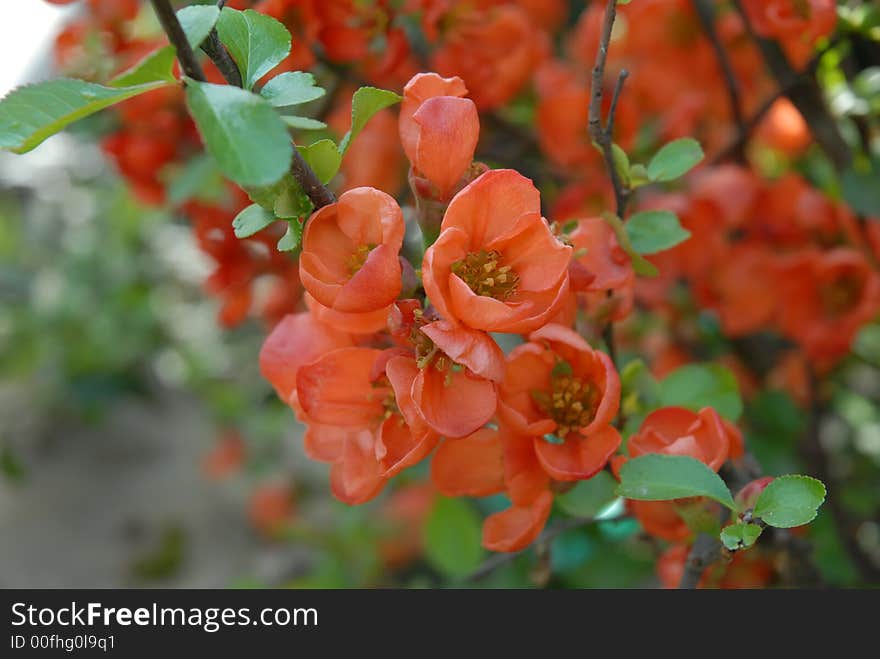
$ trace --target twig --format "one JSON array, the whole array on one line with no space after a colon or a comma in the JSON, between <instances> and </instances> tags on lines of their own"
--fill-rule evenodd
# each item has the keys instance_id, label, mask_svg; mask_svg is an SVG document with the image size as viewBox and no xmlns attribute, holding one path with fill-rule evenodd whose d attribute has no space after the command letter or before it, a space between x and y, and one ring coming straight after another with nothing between
<instances>
[{"instance_id":1,"label":"twig","mask_svg":"<svg viewBox=\"0 0 880 659\"><path fill-rule=\"evenodd\" d=\"M739 13L750 36L758 46L767 67L785 94L802 115L816 141L839 171L846 169L852 161L852 154L849 146L843 138L823 99L822 92L812 72L799 73L793 67L777 42L758 36L751 24L740 0L732 0Z\"/></svg>"},{"instance_id":2,"label":"twig","mask_svg":"<svg viewBox=\"0 0 880 659\"><path fill-rule=\"evenodd\" d=\"M738 134L743 134L745 130L745 118L743 114L741 102L741 90L739 81L736 76L729 57L715 27L715 10L714 3L710 0L692 0L693 5L705 33L714 51L725 82L729 100L731 115L736 125ZM741 147L745 142L740 142L738 151L732 154L739 160L744 160Z\"/></svg>"},{"instance_id":3,"label":"twig","mask_svg":"<svg viewBox=\"0 0 880 659\"><path fill-rule=\"evenodd\" d=\"M216 28L212 29L207 38L201 45L201 50L207 54L230 85L238 87L243 87L243 80L239 68L225 47L220 40Z\"/></svg>"},{"instance_id":4,"label":"twig","mask_svg":"<svg viewBox=\"0 0 880 659\"><path fill-rule=\"evenodd\" d=\"M176 49L178 59L185 74L195 80L202 82L206 81L205 75L200 66L181 26L168 0L151 0L152 5L169 40ZM295 146L294 145L291 172L313 204L316 210L335 202L335 197L323 184Z\"/></svg>"},{"instance_id":5,"label":"twig","mask_svg":"<svg viewBox=\"0 0 880 659\"><path fill-rule=\"evenodd\" d=\"M600 520L593 518L572 518L560 522L545 530L536 541L534 545L546 548L553 540L564 532L592 524ZM517 552L498 553L488 559L478 568L465 579L470 582L481 580L490 574L497 568L510 562L528 550L522 550Z\"/></svg>"},{"instance_id":6,"label":"twig","mask_svg":"<svg viewBox=\"0 0 880 659\"><path fill-rule=\"evenodd\" d=\"M864 585L873 584L880 584L880 569L861 548L855 536L857 526L842 503L839 483L833 475L826 453L820 442L819 427L823 409L818 389L818 377L811 368L809 375L810 395L810 416L809 423L804 439L800 445L801 451L811 470L817 477L824 482L828 490L827 505L842 545L847 554L859 573Z\"/></svg>"},{"instance_id":7,"label":"twig","mask_svg":"<svg viewBox=\"0 0 880 659\"><path fill-rule=\"evenodd\" d=\"M151 3L164 31L175 48L177 57L185 74L192 79L204 82L206 79L203 70L199 64L173 9L168 0L151 0Z\"/></svg>"},{"instance_id":8,"label":"twig","mask_svg":"<svg viewBox=\"0 0 880 659\"><path fill-rule=\"evenodd\" d=\"M683 574L678 587L680 589L695 589L707 567L711 565L720 558L722 545L717 537L704 533L700 533L695 540L686 560Z\"/></svg>"}]
</instances>

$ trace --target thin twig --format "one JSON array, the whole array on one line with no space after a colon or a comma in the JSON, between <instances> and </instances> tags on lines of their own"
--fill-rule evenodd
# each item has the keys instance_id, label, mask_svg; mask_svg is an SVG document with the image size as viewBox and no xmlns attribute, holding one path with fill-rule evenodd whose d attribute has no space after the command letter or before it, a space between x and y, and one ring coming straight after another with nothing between
<instances>
[{"instance_id":1,"label":"thin twig","mask_svg":"<svg viewBox=\"0 0 880 659\"><path fill-rule=\"evenodd\" d=\"M599 521L595 518L574 518L561 521L544 531L534 544L538 546L547 547L556 537L570 530L586 526ZM511 562L527 550L522 550L517 552L498 553L486 560L483 564L467 577L466 582L478 581L486 577L499 567Z\"/></svg>"},{"instance_id":2,"label":"thin twig","mask_svg":"<svg viewBox=\"0 0 880 659\"><path fill-rule=\"evenodd\" d=\"M842 136L833 117L827 107L813 71L799 72L794 69L782 49L776 41L764 38L757 34L750 22L740 0L733 0L734 5L739 13L750 36L757 44L767 68L785 94L802 115L816 141L839 171L846 169L852 161L852 151Z\"/></svg>"},{"instance_id":3,"label":"thin twig","mask_svg":"<svg viewBox=\"0 0 880 659\"><path fill-rule=\"evenodd\" d=\"M173 10L168 0L151 0L151 3L164 31L175 48L177 57L183 71L188 77L198 81L206 81L204 73Z\"/></svg>"},{"instance_id":4,"label":"thin twig","mask_svg":"<svg viewBox=\"0 0 880 659\"><path fill-rule=\"evenodd\" d=\"M185 74L195 80L202 82L206 81L205 75L200 66L181 26L168 0L151 0L152 5L169 40L176 49L178 59ZM316 210L335 202L335 197L323 184L295 146L294 145L291 172L313 204Z\"/></svg>"},{"instance_id":5,"label":"thin twig","mask_svg":"<svg viewBox=\"0 0 880 659\"><path fill-rule=\"evenodd\" d=\"M715 53L718 64L723 76L729 100L731 114L739 134L745 133L745 119L742 108L740 83L733 68L731 61L715 27L715 8L712 0L692 0L693 5L705 33ZM738 153L733 153L741 161L743 156L741 149Z\"/></svg>"},{"instance_id":6,"label":"thin twig","mask_svg":"<svg viewBox=\"0 0 880 659\"><path fill-rule=\"evenodd\" d=\"M238 66L220 40L217 30L213 28L207 38L201 45L202 51L206 53L213 62L229 84L238 87L243 87L243 80Z\"/></svg>"}]
</instances>

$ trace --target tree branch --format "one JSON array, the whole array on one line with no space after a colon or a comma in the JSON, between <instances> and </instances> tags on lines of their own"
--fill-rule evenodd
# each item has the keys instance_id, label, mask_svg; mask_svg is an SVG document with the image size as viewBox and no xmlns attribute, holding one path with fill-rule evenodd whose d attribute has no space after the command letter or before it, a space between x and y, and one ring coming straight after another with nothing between
<instances>
[{"instance_id":1,"label":"tree branch","mask_svg":"<svg viewBox=\"0 0 880 659\"><path fill-rule=\"evenodd\" d=\"M177 58L185 75L195 80L206 82L204 73L191 47L171 5L168 0L151 0L151 3L164 31L168 37L171 44L175 47Z\"/></svg>"},{"instance_id":2,"label":"tree branch","mask_svg":"<svg viewBox=\"0 0 880 659\"><path fill-rule=\"evenodd\" d=\"M732 0L741 17L750 36L758 46L767 67L784 93L800 112L808 126L814 138L838 170L845 170L852 162L852 154L849 146L843 138L833 117L826 106L821 90L812 72L808 75L797 72L791 65L782 49L776 41L766 39L755 33L740 0Z\"/></svg>"},{"instance_id":3,"label":"tree branch","mask_svg":"<svg viewBox=\"0 0 880 659\"><path fill-rule=\"evenodd\" d=\"M720 558L722 545L718 538L708 534L700 533L691 548L685 563L684 571L678 589L695 589L707 567L711 565Z\"/></svg>"},{"instance_id":4,"label":"tree branch","mask_svg":"<svg viewBox=\"0 0 880 659\"><path fill-rule=\"evenodd\" d=\"M188 77L203 82L207 81L173 9L168 0L151 0L152 5L169 40L176 50L178 59L184 72ZM303 189L316 209L332 204L336 201L334 195L323 184L298 150L294 144L291 172ZM222 67L221 69L228 82L234 84ZM236 65L235 70L239 77L240 86L240 75ZM217 5L222 8L224 2Z\"/></svg>"},{"instance_id":5,"label":"tree branch","mask_svg":"<svg viewBox=\"0 0 880 659\"><path fill-rule=\"evenodd\" d=\"M730 105L731 115L736 125L739 134L743 134L745 130L745 120L742 109L740 84L727 53L715 27L715 8L712 0L691 0L705 34L710 42L714 51L725 82ZM739 150L733 154L739 160L743 160L741 145Z\"/></svg>"}]
</instances>

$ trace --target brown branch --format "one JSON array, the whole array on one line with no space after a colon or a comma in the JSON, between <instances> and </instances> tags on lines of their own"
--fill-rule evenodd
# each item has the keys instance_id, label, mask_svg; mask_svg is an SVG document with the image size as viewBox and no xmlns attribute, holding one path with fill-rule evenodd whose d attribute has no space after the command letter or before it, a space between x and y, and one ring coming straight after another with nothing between
<instances>
[{"instance_id":1,"label":"brown branch","mask_svg":"<svg viewBox=\"0 0 880 659\"><path fill-rule=\"evenodd\" d=\"M216 28L211 30L206 40L201 45L201 50L207 54L230 85L243 88L243 80L239 68L225 47L221 42L218 34Z\"/></svg>"},{"instance_id":2,"label":"brown branch","mask_svg":"<svg viewBox=\"0 0 880 659\"><path fill-rule=\"evenodd\" d=\"M755 32L739 0L732 0L739 13L750 36L758 46L765 64L785 94L802 115L814 138L838 170L845 170L852 162L852 151L839 131L834 118L830 113L826 105L820 88L812 71L808 73L800 73L793 68L782 49L777 42L762 37Z\"/></svg>"},{"instance_id":3,"label":"brown branch","mask_svg":"<svg viewBox=\"0 0 880 659\"><path fill-rule=\"evenodd\" d=\"M171 44L175 47L178 60L185 75L197 81L206 81L204 73L173 10L168 0L151 0L151 3L164 31L168 37Z\"/></svg>"},{"instance_id":4,"label":"brown branch","mask_svg":"<svg viewBox=\"0 0 880 659\"><path fill-rule=\"evenodd\" d=\"M178 59L185 74L192 79L202 82L207 81L173 9L168 0L151 0L152 5L169 40L176 50ZM313 204L316 210L335 202L335 197L329 189L325 187L294 144L291 172ZM232 82L228 77L227 81Z\"/></svg>"},{"instance_id":5,"label":"brown branch","mask_svg":"<svg viewBox=\"0 0 880 659\"><path fill-rule=\"evenodd\" d=\"M717 537L700 532L691 548L685 563L684 570L678 589L695 589L706 569L720 558L722 545Z\"/></svg>"},{"instance_id":6,"label":"brown branch","mask_svg":"<svg viewBox=\"0 0 880 659\"><path fill-rule=\"evenodd\" d=\"M741 100L741 88L730 59L715 27L715 8L712 0L691 0L702 27L716 55L716 59L723 76L729 100L731 115L737 128L738 134L744 134L746 129ZM745 159L742 151L745 141L737 143L737 148L731 155L741 162Z\"/></svg>"}]
</instances>

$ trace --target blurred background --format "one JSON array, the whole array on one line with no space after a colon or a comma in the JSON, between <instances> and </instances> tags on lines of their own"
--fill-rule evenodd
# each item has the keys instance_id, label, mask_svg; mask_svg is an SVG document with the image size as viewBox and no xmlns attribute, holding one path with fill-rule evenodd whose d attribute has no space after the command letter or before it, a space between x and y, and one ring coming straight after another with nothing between
<instances>
[{"instance_id":1,"label":"blurred background","mask_svg":"<svg viewBox=\"0 0 880 659\"><path fill-rule=\"evenodd\" d=\"M235 312L239 298L216 294L217 259L176 203L144 203L149 194L123 179L118 152L99 139L117 118L106 112L54 137L25 157L0 152L0 587L327 587L476 585L494 587L528 587L537 583L563 587L654 587L658 542L643 534L635 520L620 517L620 502L594 511L589 493L562 504L571 515L600 513L604 521L557 534L545 561L532 549L513 557L489 557L472 541L486 513L506 507L503 498L492 497L469 504L439 500L427 482L425 465L409 470L377 500L353 509L330 497L325 467L303 457L298 424L259 373L257 356L266 331L265 319ZM819 429L826 469L845 485L838 503L860 521L851 538L880 565L880 325L863 328L851 358L836 372L831 407ZM78 8L28 0L0 5L0 97L17 85L54 76L59 45ZM764 389L749 398L746 413L748 443L767 473L811 472L797 447L807 416L782 389ZM826 505L810 532L824 581L839 586L859 585L859 578ZM439 518L461 531L463 542L425 552L424 538ZM698 315L693 330L711 352L725 341L712 315ZM195 159L181 186L198 186L204 195L223 185ZM255 278L253 296L270 300L274 283ZM191 190L171 191L171 201L187 198Z\"/></svg>"}]
</instances>

